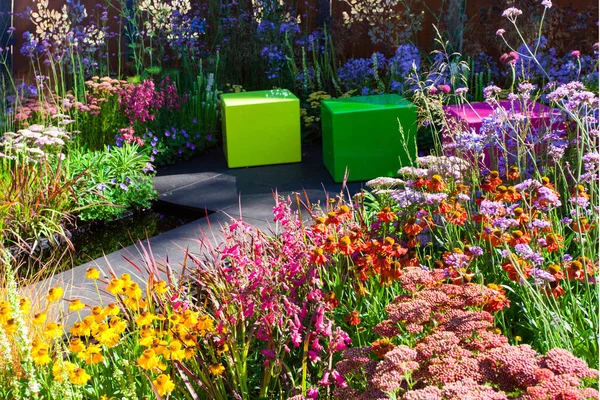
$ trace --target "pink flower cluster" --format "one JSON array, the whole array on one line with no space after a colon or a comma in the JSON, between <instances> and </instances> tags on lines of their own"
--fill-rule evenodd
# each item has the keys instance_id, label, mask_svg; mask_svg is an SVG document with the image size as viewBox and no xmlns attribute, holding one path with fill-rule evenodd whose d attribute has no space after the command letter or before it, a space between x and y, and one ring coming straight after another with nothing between
<instances>
[{"instance_id":1,"label":"pink flower cluster","mask_svg":"<svg viewBox=\"0 0 600 400\"><path fill-rule=\"evenodd\" d=\"M143 146L145 142L142 138L135 136L135 132L133 128L134 127L128 126L130 127L120 129L120 139L125 142L129 144L134 143L140 146Z\"/></svg>"},{"instance_id":2,"label":"pink flower cluster","mask_svg":"<svg viewBox=\"0 0 600 400\"><path fill-rule=\"evenodd\" d=\"M158 111L162 108L171 109L179 108L180 104L180 99L176 87L168 77L161 84L158 91L153 80L147 79L139 84L122 84L119 93L119 103L123 108L124 112L128 118L131 125L137 122L144 122L154 120Z\"/></svg>"},{"instance_id":3,"label":"pink flower cluster","mask_svg":"<svg viewBox=\"0 0 600 400\"><path fill-rule=\"evenodd\" d=\"M475 284L455 285L443 283L443 277L437 273L416 268L404 274L403 278L411 289L409 294L397 297L386 309L389 318L375 328L376 332L389 338L377 340L373 345L345 350L343 360L336 365L336 369L351 382L358 382L367 389L356 389L349 386L336 389L335 396L340 399L383 399L396 398L406 400L428 399L435 400L484 399L489 400L515 399L524 400L575 399L598 398L598 390L580 387L584 378L598 378L598 371L588 367L585 362L564 349L553 349L543 356L538 354L528 345L513 346L493 327L494 317L489 313L481 310L495 293L494 289ZM420 339L414 347L392 345L392 341L396 335L410 330L417 331L416 326L421 328Z\"/></svg>"},{"instance_id":4,"label":"pink flower cluster","mask_svg":"<svg viewBox=\"0 0 600 400\"><path fill-rule=\"evenodd\" d=\"M208 260L195 260L197 273L196 278L201 295L210 297L209 303L215 308L211 313L227 324L231 330L244 326L262 344L261 353L266 367L271 364L279 365L280 359L290 353L298 357L306 357L312 366L322 370L323 374L315 373L313 384L326 387L332 384L342 388L347 385L343 376L331 366L331 354L345 349L351 344L349 336L334 324L332 311L339 304L333 295L323 292L323 284L320 278L321 271L308 262L312 232L304 229L303 221L290 208L291 202L279 199L273 210L278 229L273 235L267 235L241 220L234 220L224 230L225 241Z\"/></svg>"}]
</instances>

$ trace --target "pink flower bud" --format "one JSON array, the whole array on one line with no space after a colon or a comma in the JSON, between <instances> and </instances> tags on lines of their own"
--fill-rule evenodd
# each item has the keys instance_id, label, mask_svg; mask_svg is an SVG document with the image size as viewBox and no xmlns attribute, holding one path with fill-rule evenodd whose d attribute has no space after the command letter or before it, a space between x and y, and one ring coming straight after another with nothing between
<instances>
[{"instance_id":1,"label":"pink flower bud","mask_svg":"<svg viewBox=\"0 0 600 400\"><path fill-rule=\"evenodd\" d=\"M519 60L520 57L518 53L513 51L508 54L516 61Z\"/></svg>"},{"instance_id":2,"label":"pink flower bud","mask_svg":"<svg viewBox=\"0 0 600 400\"><path fill-rule=\"evenodd\" d=\"M571 57L578 58L579 58L581 54L579 50L575 50L571 52Z\"/></svg>"},{"instance_id":3,"label":"pink flower bud","mask_svg":"<svg viewBox=\"0 0 600 400\"><path fill-rule=\"evenodd\" d=\"M499 58L501 59L499 59L502 64L505 64L509 58L510 56L506 53L505 53Z\"/></svg>"}]
</instances>

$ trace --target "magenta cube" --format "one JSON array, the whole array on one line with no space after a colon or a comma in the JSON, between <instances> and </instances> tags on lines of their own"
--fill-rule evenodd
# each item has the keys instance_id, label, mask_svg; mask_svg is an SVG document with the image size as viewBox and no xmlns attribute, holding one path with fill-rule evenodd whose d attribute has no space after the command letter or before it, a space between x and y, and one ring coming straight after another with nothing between
<instances>
[{"instance_id":1,"label":"magenta cube","mask_svg":"<svg viewBox=\"0 0 600 400\"><path fill-rule=\"evenodd\" d=\"M482 125L483 119L492 115L498 107L502 107L509 113L517 113L526 115L529 118L532 128L539 129L552 124L553 109L542 104L530 102L526 104L525 110L522 110L523 103L520 101L503 100L498 103L491 105L485 102L474 103L461 105L453 105L445 106L444 108L449 125L453 128L452 132L461 131L468 131L472 129L479 133ZM482 167L489 169L496 166L491 164L493 159L497 159L498 154L497 151L493 152L487 147L484 151L485 156ZM442 133L442 144L446 145L454 141L452 133L447 131ZM474 160L474 154L461 154L461 156ZM445 151L446 155L454 155L452 150Z\"/></svg>"}]
</instances>

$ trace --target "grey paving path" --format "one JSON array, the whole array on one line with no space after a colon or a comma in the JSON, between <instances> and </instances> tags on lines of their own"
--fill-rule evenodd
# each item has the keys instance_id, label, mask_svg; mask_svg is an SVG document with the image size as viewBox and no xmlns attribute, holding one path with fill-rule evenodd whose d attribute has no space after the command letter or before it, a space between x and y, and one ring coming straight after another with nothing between
<instances>
[{"instance_id":1,"label":"grey paving path","mask_svg":"<svg viewBox=\"0 0 600 400\"><path fill-rule=\"evenodd\" d=\"M41 297L48 287L60 285L65 289L65 298L78 298L90 305L99 303L98 292L95 284L85 279L85 273L89 267L97 267L107 276L111 271L118 276L125 272L131 274L135 280L142 281L141 273L135 269L127 259L136 264L143 264L145 259L144 249L151 248L157 264L165 264L167 260L171 266L179 266L183 260L184 249L197 254L202 251L198 240L204 231L214 246L220 241L219 226L230 221L231 217L237 218L241 215L244 220L263 230L268 230L273 219L272 208L275 204L274 193L285 196L295 193L307 194L311 203L324 202L328 196L334 196L341 191L341 184L335 184L322 163L320 146L305 146L301 163L235 169L228 169L222 150L216 149L189 160L160 170L154 181L160 199L170 204L211 210L216 212L207 217L187 224L171 231L159 235L141 243L135 244L57 275L30 288ZM350 183L345 190L351 194L358 192L363 183ZM110 302L110 296L101 294L104 303Z\"/></svg>"}]
</instances>

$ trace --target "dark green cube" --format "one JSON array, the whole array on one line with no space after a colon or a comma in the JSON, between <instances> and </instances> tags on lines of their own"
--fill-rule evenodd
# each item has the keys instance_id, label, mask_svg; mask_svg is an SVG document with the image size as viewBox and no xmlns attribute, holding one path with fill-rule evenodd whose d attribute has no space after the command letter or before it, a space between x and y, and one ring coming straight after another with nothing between
<instances>
[{"instance_id":1,"label":"dark green cube","mask_svg":"<svg viewBox=\"0 0 600 400\"><path fill-rule=\"evenodd\" d=\"M336 183L342 182L347 168L349 181L367 180L383 176L392 177L397 176L397 172L401 167L410 165L417 155L416 142L416 105L398 95L387 94L323 100L321 104L323 145L323 162Z\"/></svg>"}]
</instances>

